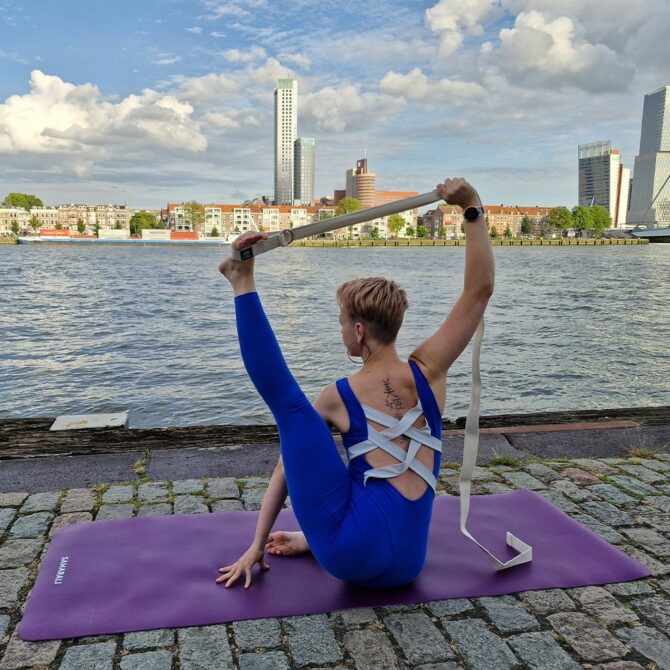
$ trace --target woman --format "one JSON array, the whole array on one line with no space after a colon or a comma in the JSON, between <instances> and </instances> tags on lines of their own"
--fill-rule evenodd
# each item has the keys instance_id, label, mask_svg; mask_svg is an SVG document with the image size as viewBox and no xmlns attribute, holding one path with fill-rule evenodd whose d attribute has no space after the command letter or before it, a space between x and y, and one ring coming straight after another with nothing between
<instances>
[{"instance_id":1,"label":"woman","mask_svg":"<svg viewBox=\"0 0 670 670\"><path fill-rule=\"evenodd\" d=\"M465 221L467 241L463 292L438 330L411 353L408 364L399 358L394 344L407 304L405 293L392 281L378 278L362 279L343 284L337 291L342 339L349 354L363 358L361 371L324 388L312 406L290 373L264 313L254 284L253 259L239 262L227 257L218 268L233 285L238 333L243 361L252 381L271 410L278 426L281 455L264 496L253 543L235 563L221 568L216 582L231 586L244 574L246 589L251 583L252 568L257 562L262 570L269 569L263 552L285 556L310 550L321 566L337 578L371 588L395 587L415 580L425 563L429 527L441 455L441 417L446 399L446 373L465 348L484 313L494 285L494 260L478 193L466 180L449 178L437 186L438 195L449 204L459 205L472 221ZM302 532L270 532L288 493ZM341 433L350 461L348 469L342 461L328 426L333 426ZM262 233L245 233L232 244L241 250L268 236Z\"/></svg>"}]
</instances>

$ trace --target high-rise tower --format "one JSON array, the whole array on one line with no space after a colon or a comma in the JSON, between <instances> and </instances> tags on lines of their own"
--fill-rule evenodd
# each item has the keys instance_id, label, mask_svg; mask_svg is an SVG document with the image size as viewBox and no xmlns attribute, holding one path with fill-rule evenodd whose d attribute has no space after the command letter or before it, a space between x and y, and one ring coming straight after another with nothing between
<instances>
[{"instance_id":1,"label":"high-rise tower","mask_svg":"<svg viewBox=\"0 0 670 670\"><path fill-rule=\"evenodd\" d=\"M630 174L630 170L623 167L619 150L612 149L610 140L578 145L578 169L579 183L578 204L584 206L599 205L608 210L612 221L612 225L615 229L626 222L626 213L628 205L628 185Z\"/></svg>"},{"instance_id":2,"label":"high-rise tower","mask_svg":"<svg viewBox=\"0 0 670 670\"><path fill-rule=\"evenodd\" d=\"M367 157L357 161L356 168L352 175L353 197L360 201L362 208L366 208L374 206L375 202L376 178L374 173L369 172L368 168Z\"/></svg>"},{"instance_id":3,"label":"high-rise tower","mask_svg":"<svg viewBox=\"0 0 670 670\"><path fill-rule=\"evenodd\" d=\"M294 194L294 146L297 135L297 81L287 78L277 80L277 86L274 93L275 99L275 187L274 192L275 204L293 204Z\"/></svg>"},{"instance_id":4,"label":"high-rise tower","mask_svg":"<svg viewBox=\"0 0 670 670\"><path fill-rule=\"evenodd\" d=\"M639 154L635 160L630 209L628 219L629 223L663 227L670 226L670 86L666 86L644 96L644 101Z\"/></svg>"},{"instance_id":5,"label":"high-rise tower","mask_svg":"<svg viewBox=\"0 0 670 670\"><path fill-rule=\"evenodd\" d=\"M294 200L299 202L304 205L314 200L315 182L315 140L312 138L299 138L295 141L294 164Z\"/></svg>"}]
</instances>

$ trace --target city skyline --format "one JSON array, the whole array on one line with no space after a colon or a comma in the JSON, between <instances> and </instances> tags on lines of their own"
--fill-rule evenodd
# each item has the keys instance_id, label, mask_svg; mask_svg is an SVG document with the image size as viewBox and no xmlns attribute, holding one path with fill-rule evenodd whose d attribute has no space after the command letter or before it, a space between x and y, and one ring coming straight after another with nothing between
<instances>
[{"instance_id":1,"label":"city skyline","mask_svg":"<svg viewBox=\"0 0 670 670\"><path fill-rule=\"evenodd\" d=\"M301 87L300 132L320 144L315 196L330 195L341 183L341 175L367 147L379 180L389 189L426 191L446 176L469 177L488 202L576 205L574 146L602 137L610 138L631 168L639 143L643 96L668 83L670 12L668 0L632 5L622 2L549 3L539 0L475 0L401 3L385 0L375 9L344 1L334 16L324 17L319 4L306 0L284 8L259 0L148 3L139 7L123 0L111 6L45 6L41 3L0 0L0 153L4 191L33 192L47 202L131 202L140 207L160 207L169 199L237 202L272 192L272 93L277 78L294 77ZM70 27L73 14L80 25L75 36Z\"/></svg>"}]
</instances>

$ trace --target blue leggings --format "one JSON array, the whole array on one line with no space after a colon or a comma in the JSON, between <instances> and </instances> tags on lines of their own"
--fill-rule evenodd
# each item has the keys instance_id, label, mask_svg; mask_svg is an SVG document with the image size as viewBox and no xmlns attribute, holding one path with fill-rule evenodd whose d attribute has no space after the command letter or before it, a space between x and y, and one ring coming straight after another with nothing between
<instances>
[{"instance_id":1,"label":"blue leggings","mask_svg":"<svg viewBox=\"0 0 670 670\"><path fill-rule=\"evenodd\" d=\"M278 428L281 452L288 490L293 510L315 558L324 569L337 578L372 588L396 586L412 581L422 569L426 557L427 528L418 530L404 509L393 515L398 523L391 528L388 521L390 510L382 507L401 502L388 489L363 485L353 481L339 453L328 426L306 397L288 368L256 292L238 295L235 300L237 328L243 362L251 380L273 414Z\"/></svg>"}]
</instances>

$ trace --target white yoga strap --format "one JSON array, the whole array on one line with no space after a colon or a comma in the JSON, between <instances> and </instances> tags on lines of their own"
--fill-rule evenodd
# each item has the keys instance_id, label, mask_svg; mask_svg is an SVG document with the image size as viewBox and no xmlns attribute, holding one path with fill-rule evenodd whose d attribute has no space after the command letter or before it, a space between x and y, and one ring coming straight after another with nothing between
<instances>
[{"instance_id":1,"label":"white yoga strap","mask_svg":"<svg viewBox=\"0 0 670 670\"><path fill-rule=\"evenodd\" d=\"M508 531L506 533L506 544L520 553L516 556L505 562L497 558L468 531L466 525L468 517L470 504L471 481L477 457L479 438L479 417L481 390L480 357L481 345L484 329L484 318L482 318L475 332L472 357L472 383L470 404L466 420L463 459L459 482L460 500L460 531L485 552L497 570L503 570L532 561L532 547L521 540Z\"/></svg>"}]
</instances>

